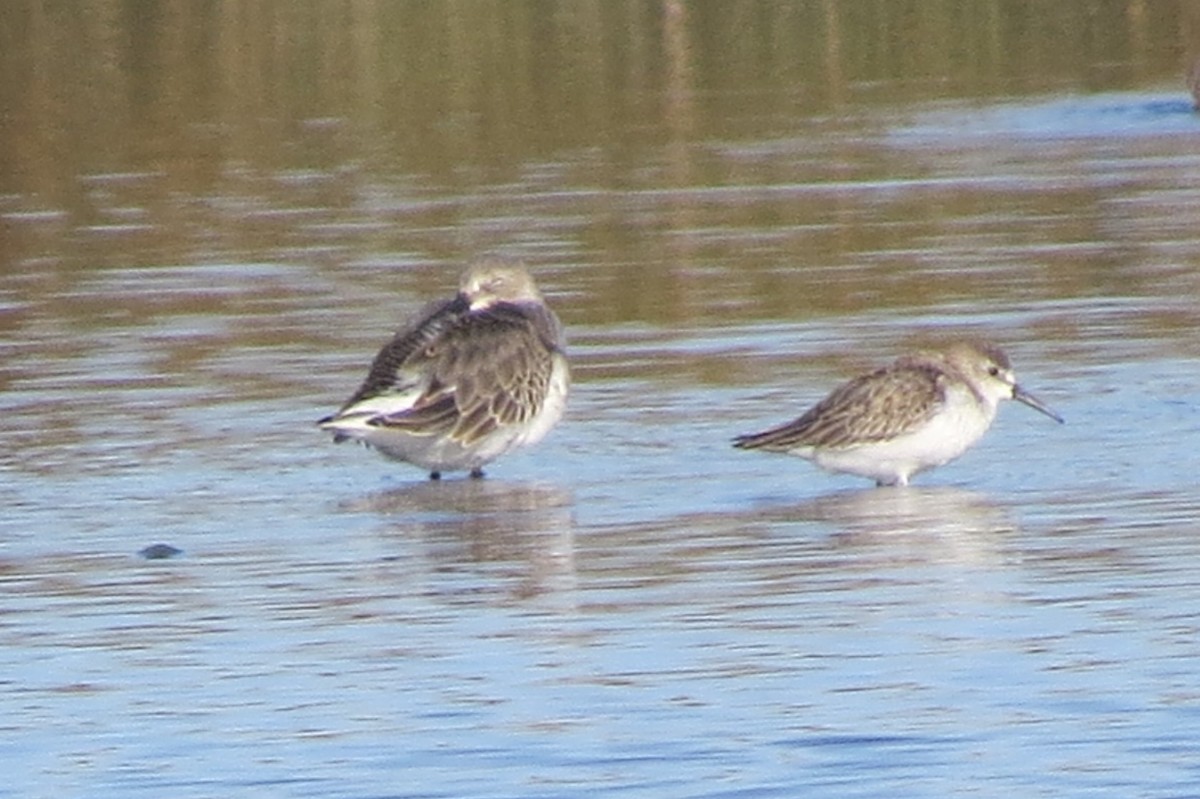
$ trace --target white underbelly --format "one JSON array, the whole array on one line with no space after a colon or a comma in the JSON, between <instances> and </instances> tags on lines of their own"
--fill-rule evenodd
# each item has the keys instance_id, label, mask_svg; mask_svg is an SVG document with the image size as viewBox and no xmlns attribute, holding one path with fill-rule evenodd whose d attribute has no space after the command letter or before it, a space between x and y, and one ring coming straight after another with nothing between
<instances>
[{"instance_id":1,"label":"white underbelly","mask_svg":"<svg viewBox=\"0 0 1200 799\"><path fill-rule=\"evenodd\" d=\"M994 408L990 412L971 401L960 400L949 405L919 429L888 440L844 448L822 448L807 454L816 464L828 470L856 474L884 483L905 482L914 474L946 463L958 457L981 438L994 419Z\"/></svg>"}]
</instances>

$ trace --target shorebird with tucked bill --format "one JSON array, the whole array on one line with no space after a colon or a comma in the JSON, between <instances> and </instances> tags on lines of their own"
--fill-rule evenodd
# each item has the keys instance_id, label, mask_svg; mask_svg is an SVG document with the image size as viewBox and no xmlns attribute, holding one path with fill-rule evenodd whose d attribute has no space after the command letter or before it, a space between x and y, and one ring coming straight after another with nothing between
<instances>
[{"instance_id":1,"label":"shorebird with tucked bill","mask_svg":"<svg viewBox=\"0 0 1200 799\"><path fill-rule=\"evenodd\" d=\"M1062 424L1063 419L1017 383L1007 354L993 344L961 341L938 351L926 351L903 356L889 365L845 383L797 419L763 432L738 436L733 445L743 449L758 449L802 457L829 471L853 474L875 480L878 485L906 485L915 474L944 464L960 456L983 436L994 420L1000 400L1013 399L1031 407Z\"/></svg>"},{"instance_id":2,"label":"shorebird with tucked bill","mask_svg":"<svg viewBox=\"0 0 1200 799\"><path fill-rule=\"evenodd\" d=\"M336 413L319 421L320 428L333 432L335 441L357 440L393 459L410 463L429 471L431 479L439 479L444 471L464 470L481 478L483 466L508 451L540 441L564 414L570 381L562 327L556 315L548 308L528 271L517 263L490 258L466 270L455 297L431 305L378 352L362 385Z\"/></svg>"}]
</instances>

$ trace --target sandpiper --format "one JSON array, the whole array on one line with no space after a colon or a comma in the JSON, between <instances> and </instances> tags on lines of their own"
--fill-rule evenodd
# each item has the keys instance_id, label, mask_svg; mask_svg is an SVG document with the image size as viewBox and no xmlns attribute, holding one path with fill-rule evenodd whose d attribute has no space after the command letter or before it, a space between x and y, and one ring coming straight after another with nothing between
<instances>
[{"instance_id":1,"label":"sandpiper","mask_svg":"<svg viewBox=\"0 0 1200 799\"><path fill-rule=\"evenodd\" d=\"M388 457L429 469L431 479L439 479L443 471L467 470L472 477L482 477L482 466L516 447L538 443L559 420L565 409L570 380L561 323L547 306L528 271L517 263L491 259L467 269L455 298L432 304L379 351L363 384L336 413L319 421L320 428L334 432L334 441L357 439Z\"/></svg>"},{"instance_id":2,"label":"sandpiper","mask_svg":"<svg viewBox=\"0 0 1200 799\"><path fill-rule=\"evenodd\" d=\"M826 470L853 474L874 479L878 485L907 485L911 476L955 459L981 438L993 422L1000 400L1015 399L1062 423L1064 419L1017 384L1008 357L1000 348L986 343L958 342L940 351L904 355L888 366L848 381L796 420L760 433L737 436L734 447L784 453L806 458Z\"/></svg>"}]
</instances>

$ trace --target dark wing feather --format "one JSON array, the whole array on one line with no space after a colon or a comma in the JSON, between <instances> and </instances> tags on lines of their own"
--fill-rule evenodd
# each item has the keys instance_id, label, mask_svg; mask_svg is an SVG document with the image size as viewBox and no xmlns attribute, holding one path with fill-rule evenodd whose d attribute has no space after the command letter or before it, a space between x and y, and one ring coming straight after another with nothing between
<instances>
[{"instance_id":1,"label":"dark wing feather","mask_svg":"<svg viewBox=\"0 0 1200 799\"><path fill-rule=\"evenodd\" d=\"M422 359L424 349L432 345L460 324L469 312L469 305L465 298L457 296L452 300L433 303L415 317L415 321L397 333L390 342L381 349L373 361L367 377L358 389L342 407L342 412L365 399L389 393L402 393L413 388L416 383L411 366Z\"/></svg>"},{"instance_id":2,"label":"dark wing feather","mask_svg":"<svg viewBox=\"0 0 1200 799\"><path fill-rule=\"evenodd\" d=\"M378 417L372 424L426 434L449 432L451 437L468 445L503 425L528 422L540 409L546 396L559 342L557 318L543 306L500 303L483 310L464 314L425 347L412 350L399 366L399 371L428 375L428 387L407 411Z\"/></svg>"},{"instance_id":3,"label":"dark wing feather","mask_svg":"<svg viewBox=\"0 0 1200 799\"><path fill-rule=\"evenodd\" d=\"M734 442L736 447L750 449L760 448L772 451L787 451L806 446L836 448L885 440L917 428L935 414L944 401L945 394L935 367L902 359L895 364L847 382L796 420L761 433L738 436Z\"/></svg>"}]
</instances>

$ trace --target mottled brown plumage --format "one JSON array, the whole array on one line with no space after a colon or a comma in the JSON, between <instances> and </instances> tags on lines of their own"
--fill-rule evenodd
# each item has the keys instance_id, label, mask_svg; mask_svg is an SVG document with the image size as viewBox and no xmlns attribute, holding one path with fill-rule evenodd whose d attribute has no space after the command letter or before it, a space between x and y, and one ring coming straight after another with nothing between
<instances>
[{"instance_id":1,"label":"mottled brown plumage","mask_svg":"<svg viewBox=\"0 0 1200 799\"><path fill-rule=\"evenodd\" d=\"M741 436L735 441L738 448L786 451L801 446L824 447L843 447L886 440L919 427L933 415L944 401L945 395L939 371L929 365L903 358L897 363L851 380L837 389L797 419L762 433Z\"/></svg>"},{"instance_id":2,"label":"mottled brown plumage","mask_svg":"<svg viewBox=\"0 0 1200 799\"><path fill-rule=\"evenodd\" d=\"M545 305L530 276L522 267L489 260L466 272L456 298L432 306L412 324L399 332L376 356L363 384L336 414L321 421L321 426L334 432L336 440L355 437L387 455L429 468L435 476L445 469L469 469L476 475L483 464L513 447L538 441L561 416L569 383L561 327L556 316Z\"/></svg>"},{"instance_id":3,"label":"mottled brown plumage","mask_svg":"<svg viewBox=\"0 0 1200 799\"><path fill-rule=\"evenodd\" d=\"M954 344L944 350L903 356L890 365L848 381L795 420L763 432L739 436L734 441L735 447L787 453L810 459L824 468L871 477L881 484L906 484L913 474L956 458L980 437L992 423L999 399L1016 399L1062 422L1060 418L1016 384L1007 355L994 345L972 342Z\"/></svg>"},{"instance_id":4,"label":"mottled brown plumage","mask_svg":"<svg viewBox=\"0 0 1200 799\"><path fill-rule=\"evenodd\" d=\"M502 303L478 312L457 312L452 308L413 334L398 338L382 350L367 379L347 408L367 398L404 392L419 384L424 388L409 408L397 413L379 415L370 424L420 434L444 434L470 445L502 425L526 423L537 413L548 390L557 346L549 316ZM429 327L437 328L437 334L427 341Z\"/></svg>"}]
</instances>

